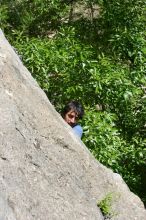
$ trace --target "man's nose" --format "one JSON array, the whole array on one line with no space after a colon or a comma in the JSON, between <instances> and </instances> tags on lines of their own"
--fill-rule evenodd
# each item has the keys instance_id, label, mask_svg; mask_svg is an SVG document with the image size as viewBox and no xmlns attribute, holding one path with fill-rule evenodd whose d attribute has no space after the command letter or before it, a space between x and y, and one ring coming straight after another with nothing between
<instances>
[{"instance_id":1,"label":"man's nose","mask_svg":"<svg viewBox=\"0 0 146 220\"><path fill-rule=\"evenodd\" d=\"M75 121L75 117L74 117L72 118L71 119L71 123L73 123L74 125Z\"/></svg>"}]
</instances>

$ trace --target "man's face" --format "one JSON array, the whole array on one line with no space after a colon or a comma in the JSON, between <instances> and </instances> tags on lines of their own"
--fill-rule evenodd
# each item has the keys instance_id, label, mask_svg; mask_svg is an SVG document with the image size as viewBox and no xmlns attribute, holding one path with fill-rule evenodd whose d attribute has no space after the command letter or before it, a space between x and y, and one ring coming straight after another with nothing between
<instances>
[{"instance_id":1,"label":"man's face","mask_svg":"<svg viewBox=\"0 0 146 220\"><path fill-rule=\"evenodd\" d=\"M78 120L78 116L76 112L73 110L71 110L67 113L66 114L64 118L65 121L72 127L76 124Z\"/></svg>"}]
</instances>

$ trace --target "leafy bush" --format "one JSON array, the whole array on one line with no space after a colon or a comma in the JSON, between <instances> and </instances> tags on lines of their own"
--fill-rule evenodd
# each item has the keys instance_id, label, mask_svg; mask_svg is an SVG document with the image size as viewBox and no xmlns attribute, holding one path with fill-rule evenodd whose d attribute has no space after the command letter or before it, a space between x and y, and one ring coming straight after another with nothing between
<instances>
[{"instance_id":1,"label":"leafy bush","mask_svg":"<svg viewBox=\"0 0 146 220\"><path fill-rule=\"evenodd\" d=\"M62 23L61 19L66 13L67 9L67 5L59 0L52 1L48 0L31 0L33 1L27 0L19 0L21 1L16 0L4 1L6 0L1 0L2 7L7 7L7 15L8 13L7 21L8 25L9 23L9 28L7 29L6 27L5 31L9 33L10 27L12 31L13 30L22 31L26 34L25 35L38 37L39 36L47 36L49 31L55 29ZM4 12L1 13L4 14Z\"/></svg>"},{"instance_id":2,"label":"leafy bush","mask_svg":"<svg viewBox=\"0 0 146 220\"><path fill-rule=\"evenodd\" d=\"M123 58L128 59L133 63L137 55L141 50L141 49L144 45L144 28L145 6L145 0L129 0L131 1L123 0L124 1L118 0L106 0L108 1L103 1L101 5L102 9L102 24L104 27L104 35L105 37L109 43L108 45L110 50L118 56L122 57Z\"/></svg>"},{"instance_id":3,"label":"leafy bush","mask_svg":"<svg viewBox=\"0 0 146 220\"><path fill-rule=\"evenodd\" d=\"M113 171L118 173L122 175L122 176L128 184L130 186L131 190L142 195L142 192L145 192L144 188L145 180L146 176L144 175L143 170L145 166L146 152L146 143L144 140L140 139L136 135L130 142L125 140L124 140L116 125L116 115L110 113L99 111L95 109L91 110L87 111L83 121L84 133L83 141L90 150L99 161L108 167L112 168Z\"/></svg>"}]
</instances>

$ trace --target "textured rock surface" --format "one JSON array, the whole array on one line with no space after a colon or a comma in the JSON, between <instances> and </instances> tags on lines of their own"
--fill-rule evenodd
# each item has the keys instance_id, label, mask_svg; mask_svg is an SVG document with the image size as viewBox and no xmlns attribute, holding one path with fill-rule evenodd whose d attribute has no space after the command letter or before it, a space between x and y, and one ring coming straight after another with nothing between
<instances>
[{"instance_id":1,"label":"textured rock surface","mask_svg":"<svg viewBox=\"0 0 146 220\"><path fill-rule=\"evenodd\" d=\"M94 159L82 142L75 137L71 129L54 109L43 92L39 87L28 71L23 65L1 32L0 33L0 220L95 220L103 220L104 218L96 204L105 197L109 192L113 194L112 208L115 214L112 218L114 220L146 220L146 212L139 198L129 191L127 186L119 175L114 173L96 161Z\"/></svg>"}]
</instances>

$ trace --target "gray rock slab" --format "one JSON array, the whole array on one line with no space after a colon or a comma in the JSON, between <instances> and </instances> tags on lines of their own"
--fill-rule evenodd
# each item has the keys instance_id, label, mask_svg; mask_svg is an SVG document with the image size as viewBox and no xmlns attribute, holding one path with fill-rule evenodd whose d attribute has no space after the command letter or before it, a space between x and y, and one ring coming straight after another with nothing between
<instances>
[{"instance_id":1,"label":"gray rock slab","mask_svg":"<svg viewBox=\"0 0 146 220\"><path fill-rule=\"evenodd\" d=\"M115 214L110 219L117 220L146 220L146 211L143 204L139 198L131 192L123 180L120 175L114 173L94 159L84 144L73 134L72 130L55 110L44 93L40 88L29 72L24 66L20 59L6 39L0 30L0 220L96 220L103 220L105 219L97 205L109 193L113 193L112 209Z\"/></svg>"}]
</instances>

